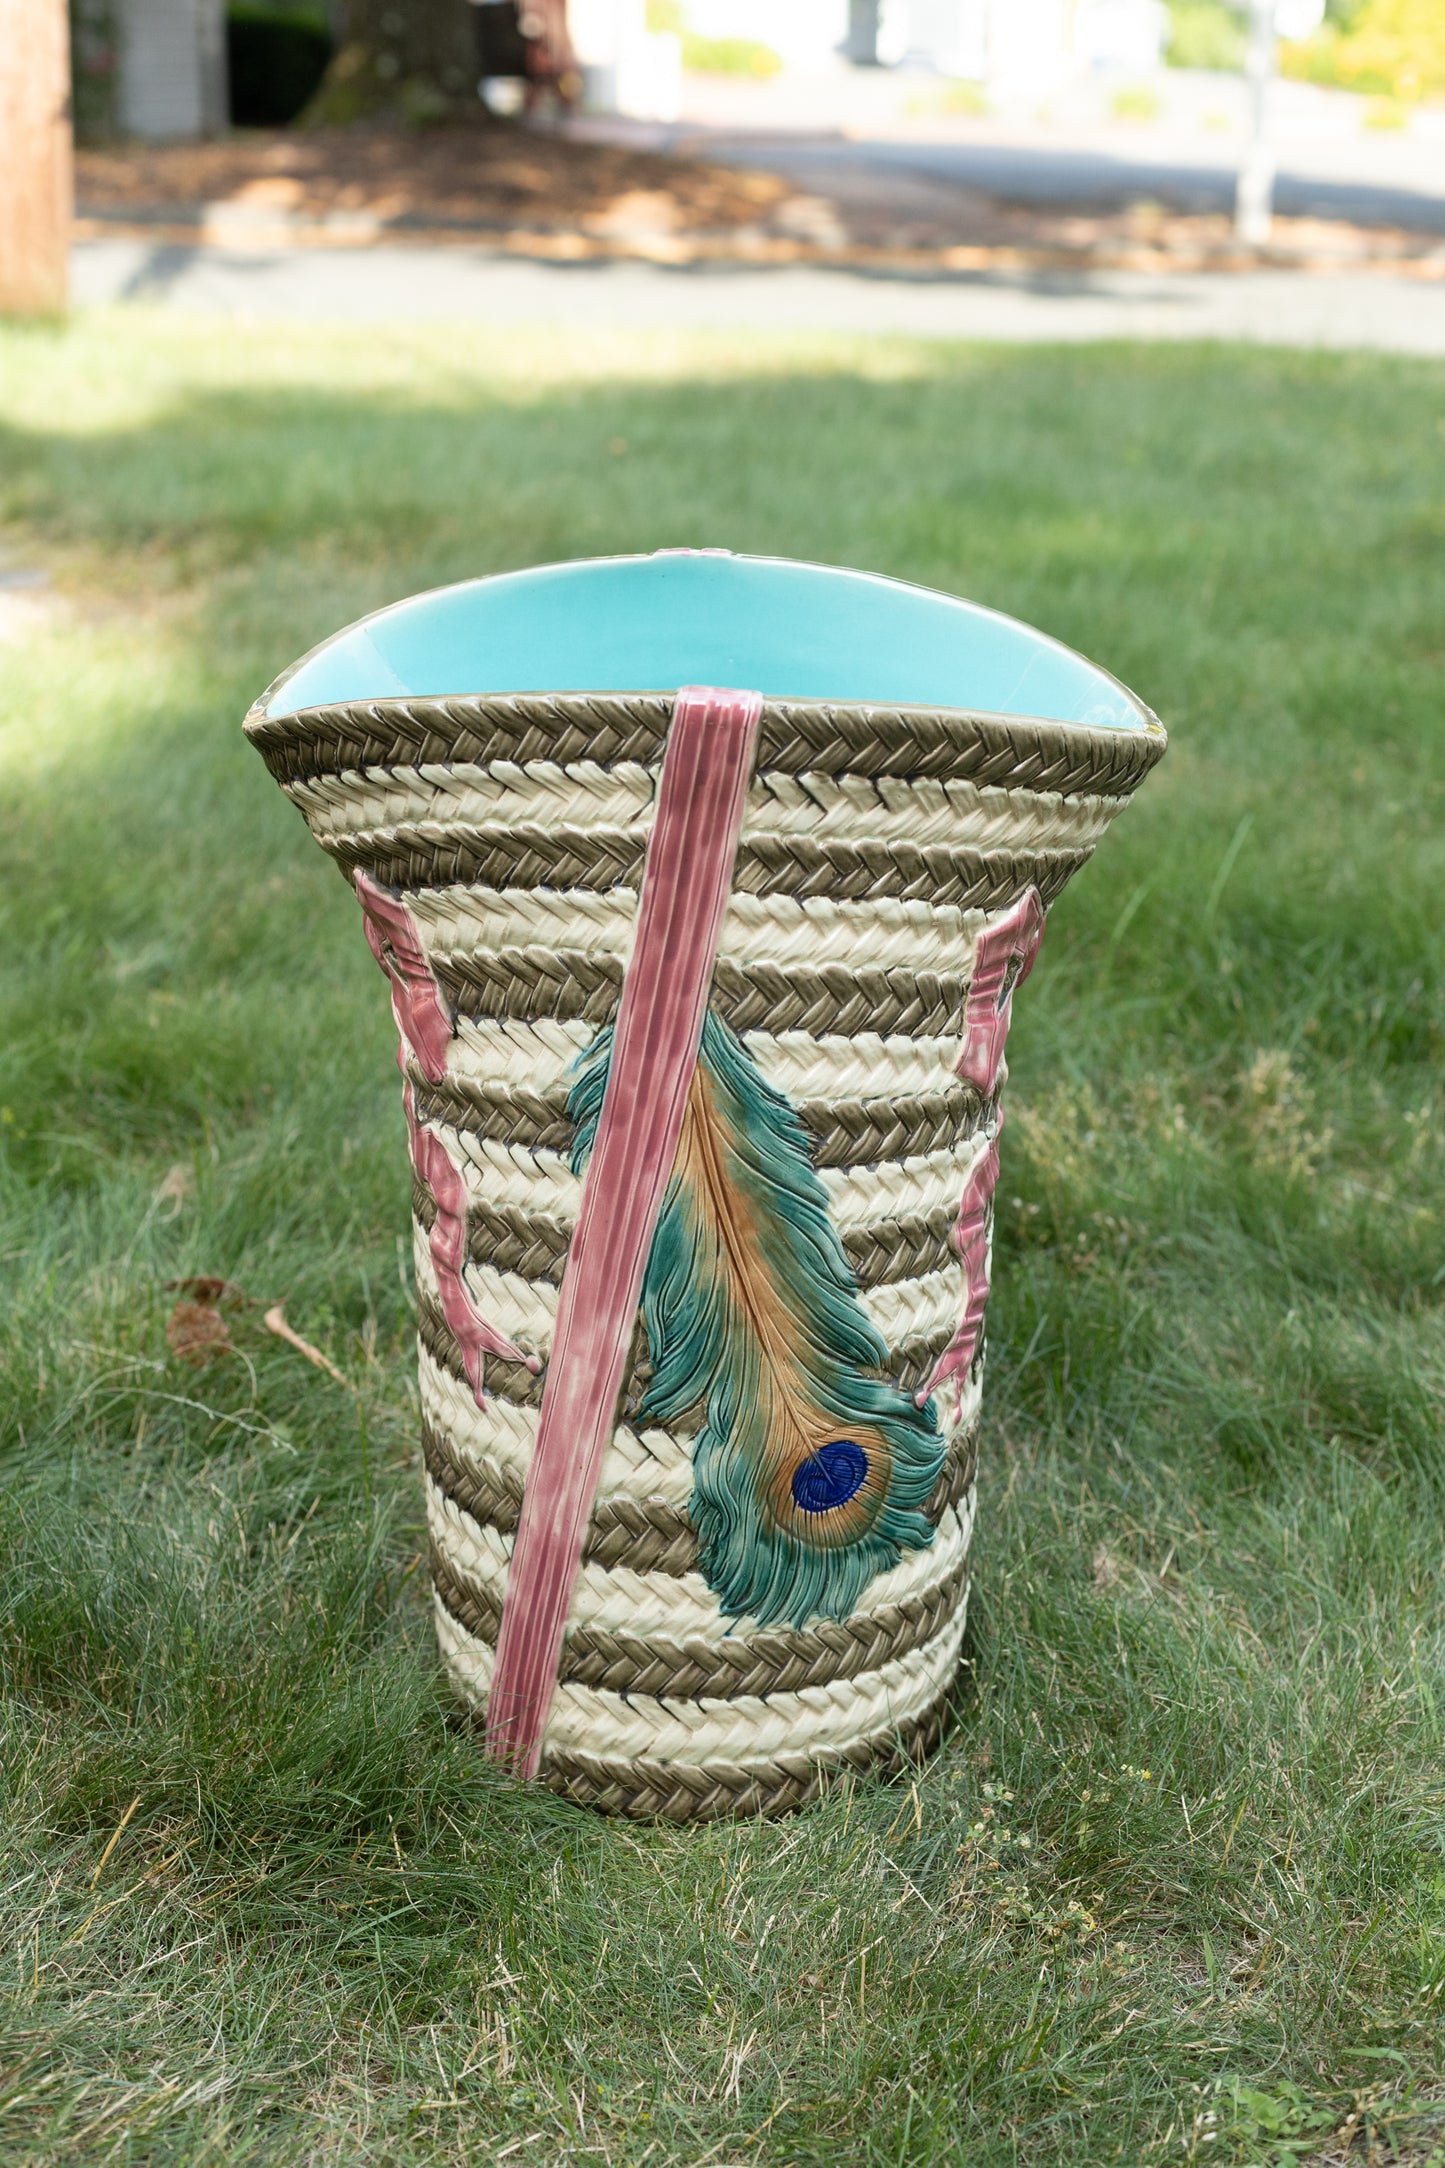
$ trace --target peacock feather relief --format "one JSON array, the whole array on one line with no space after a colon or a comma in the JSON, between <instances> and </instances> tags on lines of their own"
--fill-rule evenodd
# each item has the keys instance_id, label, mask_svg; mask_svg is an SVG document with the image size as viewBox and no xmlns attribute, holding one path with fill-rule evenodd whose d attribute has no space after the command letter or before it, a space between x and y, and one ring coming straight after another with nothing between
<instances>
[{"instance_id":1,"label":"peacock feather relief","mask_svg":"<svg viewBox=\"0 0 1445 2168\"><path fill-rule=\"evenodd\" d=\"M801 1625L811 1616L847 1617L872 1578L933 1538L925 1509L945 1452L934 1411L878 1376L888 1350L863 1310L800 1120L786 1098L769 1085L735 1034L708 1012L675 1158L641 1288L652 1376L636 1419L668 1424L696 1416L691 1511L703 1574L728 1616ZM580 1059L568 1103L575 1131L573 1167L580 1174L592 1149L607 1079L612 1029L607 1026Z\"/></svg>"}]
</instances>

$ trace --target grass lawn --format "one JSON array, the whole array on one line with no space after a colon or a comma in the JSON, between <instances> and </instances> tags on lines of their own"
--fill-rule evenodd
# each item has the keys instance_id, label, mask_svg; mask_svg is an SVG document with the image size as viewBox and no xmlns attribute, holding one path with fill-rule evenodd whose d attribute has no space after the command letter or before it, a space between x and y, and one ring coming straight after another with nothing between
<instances>
[{"instance_id":1,"label":"grass lawn","mask_svg":"<svg viewBox=\"0 0 1445 2168\"><path fill-rule=\"evenodd\" d=\"M1445 1331L1442 1327L1445 371L1426 363L1178 348L1008 351L896 345L229 327L129 316L0 337L0 548L52 574L51 601L10 598L0 659L0 1256L0 2160L149 2163L1010 2164L1445 2160ZM686 541L844 561L962 592L1042 624L1133 683L1171 726L1172 753L1061 904L1014 1024L973 1621L954 1730L918 1780L860 1785L787 1823L675 1831L608 1824L494 1777L445 1717L424 1590L403 1128L385 993L342 885L239 735L241 713L280 665L362 610L431 584L533 561ZM234 1310L234 1354L196 1369L169 1355L167 1280L221 1273L330 1353L345 1388Z\"/></svg>"}]
</instances>

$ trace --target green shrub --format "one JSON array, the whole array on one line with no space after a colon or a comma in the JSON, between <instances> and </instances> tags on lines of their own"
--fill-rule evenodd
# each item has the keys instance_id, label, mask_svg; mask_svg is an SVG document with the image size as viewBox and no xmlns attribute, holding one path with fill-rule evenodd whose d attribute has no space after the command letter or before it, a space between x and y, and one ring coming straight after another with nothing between
<instances>
[{"instance_id":1,"label":"green shrub","mask_svg":"<svg viewBox=\"0 0 1445 2168\"><path fill-rule=\"evenodd\" d=\"M82 144L104 141L115 132L115 85L118 57L118 33L110 0L70 0L69 13L72 109L75 139Z\"/></svg>"},{"instance_id":2,"label":"green shrub","mask_svg":"<svg viewBox=\"0 0 1445 2168\"><path fill-rule=\"evenodd\" d=\"M309 102L320 85L334 45L323 15L309 8L257 4L257 0L233 0L228 10L227 31L230 118L240 126L283 126L295 119Z\"/></svg>"},{"instance_id":3,"label":"green shrub","mask_svg":"<svg viewBox=\"0 0 1445 2168\"><path fill-rule=\"evenodd\" d=\"M740 37L706 38L684 30L682 37L683 62L686 68L699 72L768 78L778 73L782 65L780 56L771 48L759 42Z\"/></svg>"},{"instance_id":4,"label":"green shrub","mask_svg":"<svg viewBox=\"0 0 1445 2168\"><path fill-rule=\"evenodd\" d=\"M1329 18L1311 40L1281 48L1282 72L1399 104L1445 95L1445 0L1362 0L1346 10L1331 8Z\"/></svg>"},{"instance_id":5,"label":"green shrub","mask_svg":"<svg viewBox=\"0 0 1445 2168\"><path fill-rule=\"evenodd\" d=\"M1169 0L1170 34L1166 52L1167 63L1174 67L1229 71L1242 68L1247 34L1242 14L1226 0Z\"/></svg>"},{"instance_id":6,"label":"green shrub","mask_svg":"<svg viewBox=\"0 0 1445 2168\"><path fill-rule=\"evenodd\" d=\"M1159 96L1150 84L1127 84L1117 89L1111 100L1112 117L1125 120L1150 121L1158 117L1160 106Z\"/></svg>"}]
</instances>

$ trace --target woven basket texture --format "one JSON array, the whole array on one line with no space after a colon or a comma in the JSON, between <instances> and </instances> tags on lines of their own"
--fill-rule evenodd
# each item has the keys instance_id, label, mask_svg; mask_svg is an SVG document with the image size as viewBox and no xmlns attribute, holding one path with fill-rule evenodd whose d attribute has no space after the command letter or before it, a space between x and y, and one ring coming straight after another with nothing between
<instances>
[{"instance_id":1,"label":"woven basket texture","mask_svg":"<svg viewBox=\"0 0 1445 2168\"><path fill-rule=\"evenodd\" d=\"M768 703L710 1002L803 1121L862 1305L888 1348L887 1372L910 1391L921 1387L959 1325L964 1274L950 1241L963 1187L998 1133L999 1104L955 1074L977 939L1033 887L1049 905L1165 748L1162 730L1113 731L957 712ZM441 1082L408 1066L417 1120L436 1129L466 1180L466 1287L490 1324L545 1364L581 1184L570 1170L569 1069L619 1003L672 701L640 694L372 700L246 723L270 769L345 874L360 870L403 898L455 1025ZM934 1539L874 1578L853 1616L767 1626L727 1617L703 1575L691 1521L691 1435L635 1419L650 1372L641 1329L588 1531L543 1752L542 1777L566 1797L613 1814L680 1820L789 1811L842 1771L884 1767L932 1748L958 1670L968 1593L983 1342L955 1401L943 1467L926 1513ZM424 1462L437 1633L453 1687L470 1718L483 1719L512 1547L536 1430L543 1380L521 1363L489 1357L479 1406L440 1298L430 1240L438 1203L419 1175L413 1187Z\"/></svg>"}]
</instances>

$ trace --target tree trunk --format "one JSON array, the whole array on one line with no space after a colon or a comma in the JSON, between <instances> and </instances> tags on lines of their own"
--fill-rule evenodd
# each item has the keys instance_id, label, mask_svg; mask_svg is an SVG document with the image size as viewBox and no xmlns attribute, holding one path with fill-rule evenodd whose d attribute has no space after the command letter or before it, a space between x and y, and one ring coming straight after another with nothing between
<instances>
[{"instance_id":1,"label":"tree trunk","mask_svg":"<svg viewBox=\"0 0 1445 2168\"><path fill-rule=\"evenodd\" d=\"M72 204L72 161L67 0L0 0L0 281L0 313L43 314L62 311L67 300L67 265Z\"/></svg>"}]
</instances>

